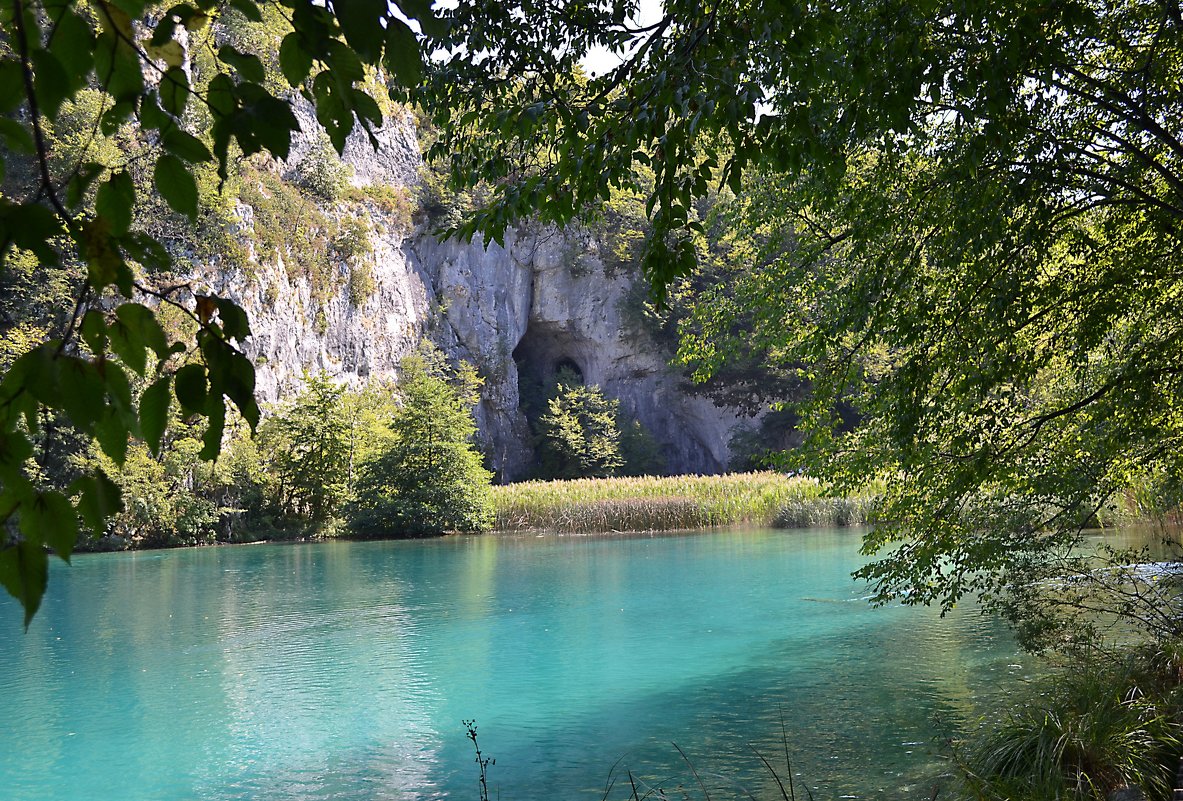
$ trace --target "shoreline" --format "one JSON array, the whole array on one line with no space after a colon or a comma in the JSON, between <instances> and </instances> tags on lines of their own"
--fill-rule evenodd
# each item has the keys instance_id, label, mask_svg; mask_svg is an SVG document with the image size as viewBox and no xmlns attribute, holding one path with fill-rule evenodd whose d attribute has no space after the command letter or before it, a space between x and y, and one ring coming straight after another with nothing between
<instances>
[{"instance_id":1,"label":"shoreline","mask_svg":"<svg viewBox=\"0 0 1183 801\"><path fill-rule=\"evenodd\" d=\"M428 536L389 536L369 537L344 535L338 536L304 537L264 539L245 541L230 541L220 540L202 543L99 548L77 547L71 556L196 550L210 548L320 544L334 542L368 543L373 542L403 542L437 540L454 537L526 537L622 539L626 538L676 536L717 532L765 530L791 532L819 529L848 529L852 531L869 528L865 524L786 527L769 526L756 522L741 523L704 528L693 528L575 531L563 531L543 529L494 529L482 532L449 532Z\"/></svg>"}]
</instances>

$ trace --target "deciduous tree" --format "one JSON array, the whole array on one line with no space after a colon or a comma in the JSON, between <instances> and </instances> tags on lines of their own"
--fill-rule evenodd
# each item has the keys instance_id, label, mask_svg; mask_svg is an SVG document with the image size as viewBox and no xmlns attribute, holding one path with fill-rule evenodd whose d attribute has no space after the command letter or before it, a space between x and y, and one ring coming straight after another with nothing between
<instances>
[{"instance_id":1,"label":"deciduous tree","mask_svg":"<svg viewBox=\"0 0 1183 801\"><path fill-rule=\"evenodd\" d=\"M471 366L463 363L453 370L448 366L441 352L429 346L403 360L396 389L397 405L388 422L390 435L386 450L361 467L356 504L351 512L351 527L360 535L422 536L453 531L472 532L485 530L492 525L491 473L482 466L482 457L473 444L476 428L471 409L479 399L480 379Z\"/></svg>"}]
</instances>

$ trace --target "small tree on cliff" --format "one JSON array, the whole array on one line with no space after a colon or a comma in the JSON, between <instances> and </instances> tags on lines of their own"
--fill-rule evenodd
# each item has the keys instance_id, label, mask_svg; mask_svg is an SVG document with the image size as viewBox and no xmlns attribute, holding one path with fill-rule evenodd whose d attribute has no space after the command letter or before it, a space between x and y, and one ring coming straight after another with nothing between
<instances>
[{"instance_id":1,"label":"small tree on cliff","mask_svg":"<svg viewBox=\"0 0 1183 801\"><path fill-rule=\"evenodd\" d=\"M388 423L392 436L390 448L361 469L356 502L351 513L351 526L357 534L423 536L453 531L473 532L488 529L492 523L490 485L492 474L482 466L481 456L472 443L477 429L470 410L477 401L481 380L466 362L451 370L439 350L426 347L401 362L401 378L396 389L399 404Z\"/></svg>"}]
</instances>

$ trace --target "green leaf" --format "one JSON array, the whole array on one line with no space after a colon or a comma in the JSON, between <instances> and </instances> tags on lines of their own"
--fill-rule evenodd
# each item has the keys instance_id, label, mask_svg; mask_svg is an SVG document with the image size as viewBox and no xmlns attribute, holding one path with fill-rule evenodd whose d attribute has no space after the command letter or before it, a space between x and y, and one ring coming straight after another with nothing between
<instances>
[{"instance_id":1,"label":"green leaf","mask_svg":"<svg viewBox=\"0 0 1183 801\"><path fill-rule=\"evenodd\" d=\"M20 153L33 153L36 149L35 143L29 128L17 120L3 117L0 121L0 138L10 150Z\"/></svg>"},{"instance_id":2,"label":"green leaf","mask_svg":"<svg viewBox=\"0 0 1183 801\"><path fill-rule=\"evenodd\" d=\"M396 4L406 16L417 21L424 33L430 36L442 36L447 30L447 24L436 17L431 10L432 0L396 0Z\"/></svg>"},{"instance_id":3,"label":"green leaf","mask_svg":"<svg viewBox=\"0 0 1183 801\"><path fill-rule=\"evenodd\" d=\"M196 219L198 208L198 195L195 181L187 166L181 159L169 152L160 156L157 161L154 173L154 183L156 188L165 199L172 209L192 219Z\"/></svg>"},{"instance_id":4,"label":"green leaf","mask_svg":"<svg viewBox=\"0 0 1183 801\"><path fill-rule=\"evenodd\" d=\"M52 366L52 348L57 345L42 344L18 358L0 378L0 431L13 431L22 419L30 433L38 430L38 417L40 406L30 387L29 378L41 366L39 362L46 361Z\"/></svg>"},{"instance_id":5,"label":"green leaf","mask_svg":"<svg viewBox=\"0 0 1183 801\"><path fill-rule=\"evenodd\" d=\"M83 340L95 355L105 352L107 345L107 329L103 312L93 308L85 314L80 325L80 332Z\"/></svg>"},{"instance_id":6,"label":"green leaf","mask_svg":"<svg viewBox=\"0 0 1183 801\"><path fill-rule=\"evenodd\" d=\"M207 100L215 117L227 117L233 115L237 107L237 100L233 81L225 73L220 73L212 78L207 88Z\"/></svg>"},{"instance_id":7,"label":"green leaf","mask_svg":"<svg viewBox=\"0 0 1183 801\"><path fill-rule=\"evenodd\" d=\"M95 76L100 85L118 102L134 103L144 89L143 74L138 56L132 48L112 31L108 30L101 33L95 45Z\"/></svg>"},{"instance_id":8,"label":"green leaf","mask_svg":"<svg viewBox=\"0 0 1183 801\"><path fill-rule=\"evenodd\" d=\"M108 518L122 510L123 504L120 489L104 473L98 472L93 475L82 476L70 484L70 493L79 495L78 510L84 523L97 535L103 534Z\"/></svg>"},{"instance_id":9,"label":"green leaf","mask_svg":"<svg viewBox=\"0 0 1183 801\"><path fill-rule=\"evenodd\" d=\"M218 59L235 68L241 78L246 81L256 83L264 83L266 76L264 68L259 58L252 54L244 53L229 45L224 45L217 51Z\"/></svg>"},{"instance_id":10,"label":"green leaf","mask_svg":"<svg viewBox=\"0 0 1183 801\"><path fill-rule=\"evenodd\" d=\"M140 419L141 433L154 454L159 454L160 444L167 425L168 414L171 401L170 386L170 378L166 374L148 387L142 394L140 400Z\"/></svg>"},{"instance_id":11,"label":"green leaf","mask_svg":"<svg viewBox=\"0 0 1183 801\"><path fill-rule=\"evenodd\" d=\"M223 340L210 336L202 342L201 349L209 371L211 394L217 393L219 404L223 394L233 401L253 429L258 419L258 408L254 396L255 378L254 367L247 358Z\"/></svg>"},{"instance_id":12,"label":"green leaf","mask_svg":"<svg viewBox=\"0 0 1183 801\"><path fill-rule=\"evenodd\" d=\"M30 542L40 542L47 545L64 561L68 562L78 537L78 524L76 512L70 501L59 492L51 491L38 494L22 503L20 509L20 528L26 540Z\"/></svg>"},{"instance_id":13,"label":"green leaf","mask_svg":"<svg viewBox=\"0 0 1183 801\"><path fill-rule=\"evenodd\" d=\"M59 393L58 374L58 363L55 342L44 342L21 356L11 365L4 378L4 384L7 388L12 383L19 385L21 389L41 403L48 405L57 403Z\"/></svg>"},{"instance_id":14,"label":"green leaf","mask_svg":"<svg viewBox=\"0 0 1183 801\"><path fill-rule=\"evenodd\" d=\"M183 130L174 127L169 129L162 138L162 144L169 152L191 163L209 162L213 157L209 150L201 140Z\"/></svg>"},{"instance_id":15,"label":"green leaf","mask_svg":"<svg viewBox=\"0 0 1183 801\"><path fill-rule=\"evenodd\" d=\"M195 363L182 366L175 374L174 383L175 394L182 409L189 413L201 413L205 409L207 394L207 381L205 368L201 365Z\"/></svg>"},{"instance_id":16,"label":"green leaf","mask_svg":"<svg viewBox=\"0 0 1183 801\"><path fill-rule=\"evenodd\" d=\"M120 172L115 174L101 186L96 194L95 205L96 212L107 220L113 233L122 234L127 232L132 222L132 212L135 202L135 190L133 181L129 172Z\"/></svg>"},{"instance_id":17,"label":"green leaf","mask_svg":"<svg viewBox=\"0 0 1183 801\"><path fill-rule=\"evenodd\" d=\"M423 74L423 64L418 42L414 34L406 24L393 16L389 21L386 33L384 63L389 71L402 86L409 88L415 88L421 83Z\"/></svg>"},{"instance_id":18,"label":"green leaf","mask_svg":"<svg viewBox=\"0 0 1183 801\"><path fill-rule=\"evenodd\" d=\"M349 0L349 2L335 3L334 10L346 41L354 50L364 63L376 64L382 49L383 33L382 21L389 13L387 0ZM390 22L398 21L391 18Z\"/></svg>"},{"instance_id":19,"label":"green leaf","mask_svg":"<svg viewBox=\"0 0 1183 801\"><path fill-rule=\"evenodd\" d=\"M122 466L125 462L131 433L123 422L117 415L109 412L98 421L94 428L95 437L104 453L118 466Z\"/></svg>"},{"instance_id":20,"label":"green leaf","mask_svg":"<svg viewBox=\"0 0 1183 801\"><path fill-rule=\"evenodd\" d=\"M170 39L161 44L150 43L145 49L149 58L153 61L163 61L168 68L177 68L183 66L185 59L185 50L181 43L175 39Z\"/></svg>"},{"instance_id":21,"label":"green leaf","mask_svg":"<svg viewBox=\"0 0 1183 801\"><path fill-rule=\"evenodd\" d=\"M135 303L124 303L116 309L116 318L137 333L137 338L145 345L154 351L158 357L165 358L169 352L169 346L166 335L153 310L141 304Z\"/></svg>"},{"instance_id":22,"label":"green leaf","mask_svg":"<svg viewBox=\"0 0 1183 801\"><path fill-rule=\"evenodd\" d=\"M225 406L223 396L219 393L213 393L208 396L206 412L207 420L207 428L203 437L203 447L199 454L200 458L209 461L216 459L220 451L225 422Z\"/></svg>"},{"instance_id":23,"label":"green leaf","mask_svg":"<svg viewBox=\"0 0 1183 801\"><path fill-rule=\"evenodd\" d=\"M81 165L69 182L67 188L67 206L76 207L81 203L90 187L93 183L106 169L103 165L95 162L87 162Z\"/></svg>"},{"instance_id":24,"label":"green leaf","mask_svg":"<svg viewBox=\"0 0 1183 801\"><path fill-rule=\"evenodd\" d=\"M191 93L187 74L181 67L170 67L161 79L159 86L159 92L162 105L165 111L176 117L180 117L183 113Z\"/></svg>"},{"instance_id":25,"label":"green leaf","mask_svg":"<svg viewBox=\"0 0 1183 801\"><path fill-rule=\"evenodd\" d=\"M231 300L219 297L214 299L216 304L223 331L227 337L243 342L249 337L251 333L248 319L244 310Z\"/></svg>"},{"instance_id":26,"label":"green leaf","mask_svg":"<svg viewBox=\"0 0 1183 801\"><path fill-rule=\"evenodd\" d=\"M0 478L7 484L13 483L13 479L22 471L25 461L33 455L33 445L22 431L0 431Z\"/></svg>"},{"instance_id":27,"label":"green leaf","mask_svg":"<svg viewBox=\"0 0 1183 801\"><path fill-rule=\"evenodd\" d=\"M193 8L185 6L174 6L166 11L155 27L149 40L149 45L153 47L159 47L174 39L176 29L179 23L179 11L187 10L192 14Z\"/></svg>"},{"instance_id":28,"label":"green leaf","mask_svg":"<svg viewBox=\"0 0 1183 801\"><path fill-rule=\"evenodd\" d=\"M99 217L82 223L80 234L82 251L87 260L88 278L94 288L101 289L112 284L116 285L125 296L131 296L133 277L118 249L117 243L111 238L109 224L105 218Z\"/></svg>"},{"instance_id":29,"label":"green leaf","mask_svg":"<svg viewBox=\"0 0 1183 801\"><path fill-rule=\"evenodd\" d=\"M157 100L157 94L155 90L151 90L142 97L140 104L140 123L142 128L162 131L166 131L175 127L176 123L160 106Z\"/></svg>"},{"instance_id":30,"label":"green leaf","mask_svg":"<svg viewBox=\"0 0 1183 801\"><path fill-rule=\"evenodd\" d=\"M75 76L79 84L88 74L94 65L94 35L91 26L71 9L63 9L60 13L52 15L56 20L54 24L52 38L49 44L50 50L68 72Z\"/></svg>"},{"instance_id":31,"label":"green leaf","mask_svg":"<svg viewBox=\"0 0 1183 801\"><path fill-rule=\"evenodd\" d=\"M243 107L237 123L236 133L244 152L257 152L261 146L278 158L285 158L289 155L292 132L299 130L299 124L288 102L275 98L258 86L248 84L240 87L240 94L243 100Z\"/></svg>"},{"instance_id":32,"label":"green leaf","mask_svg":"<svg viewBox=\"0 0 1183 801\"><path fill-rule=\"evenodd\" d=\"M120 241L128 255L147 268L158 271L164 271L172 268L172 260L166 249L155 239L140 232L134 232L124 236Z\"/></svg>"},{"instance_id":33,"label":"green leaf","mask_svg":"<svg viewBox=\"0 0 1183 801\"><path fill-rule=\"evenodd\" d=\"M130 328L121 321L117 321L109 327L108 332L112 349L128 367L138 375L144 376L146 368L146 362L145 345L138 331Z\"/></svg>"},{"instance_id":34,"label":"green leaf","mask_svg":"<svg viewBox=\"0 0 1183 801\"><path fill-rule=\"evenodd\" d=\"M376 101L363 90L355 89L352 93L352 100L356 116L364 123L368 123L367 132L370 125L380 126L382 122L382 112ZM377 151L379 144L375 141L374 146Z\"/></svg>"},{"instance_id":35,"label":"green leaf","mask_svg":"<svg viewBox=\"0 0 1183 801\"><path fill-rule=\"evenodd\" d=\"M146 0L110 0L114 5L124 11L130 18L134 19L139 17L144 13L144 9L146 5Z\"/></svg>"},{"instance_id":36,"label":"green leaf","mask_svg":"<svg viewBox=\"0 0 1183 801\"><path fill-rule=\"evenodd\" d=\"M155 354L161 358L168 356L168 339L152 311L146 306L136 303L125 303L115 310L115 321L108 329L108 334L111 338L111 346L127 366L134 370L137 375L143 375L148 363L144 348L151 348Z\"/></svg>"},{"instance_id":37,"label":"green leaf","mask_svg":"<svg viewBox=\"0 0 1183 801\"><path fill-rule=\"evenodd\" d=\"M333 39L326 43L327 54L325 60L329 66L334 78L338 81L340 86L346 86L364 79L365 75L364 67L357 54L343 42Z\"/></svg>"},{"instance_id":38,"label":"green leaf","mask_svg":"<svg viewBox=\"0 0 1183 801\"><path fill-rule=\"evenodd\" d=\"M24 541L0 549L0 584L14 597L19 601L24 609L24 623L26 630L39 607L47 585L48 575L48 557L40 543Z\"/></svg>"},{"instance_id":39,"label":"green leaf","mask_svg":"<svg viewBox=\"0 0 1183 801\"><path fill-rule=\"evenodd\" d=\"M235 404L244 418L253 430L259 421L259 409L254 395L255 381L254 365L249 360L239 352L233 352L229 361L228 374L225 381L225 392Z\"/></svg>"},{"instance_id":40,"label":"green leaf","mask_svg":"<svg viewBox=\"0 0 1183 801\"><path fill-rule=\"evenodd\" d=\"M230 0L230 6L242 13L244 17L253 22L262 22L263 18L259 8L258 3L253 0Z\"/></svg>"},{"instance_id":41,"label":"green leaf","mask_svg":"<svg viewBox=\"0 0 1183 801\"><path fill-rule=\"evenodd\" d=\"M126 99L117 102L104 112L100 120L100 131L106 136L115 136L122 125L132 118L136 111L135 101Z\"/></svg>"},{"instance_id":42,"label":"green leaf","mask_svg":"<svg viewBox=\"0 0 1183 801\"><path fill-rule=\"evenodd\" d=\"M291 32L286 35L282 41L279 51L279 61L281 70L289 85L296 87L300 86L307 78L313 65L313 56L304 46L299 33Z\"/></svg>"},{"instance_id":43,"label":"green leaf","mask_svg":"<svg viewBox=\"0 0 1183 801\"><path fill-rule=\"evenodd\" d=\"M20 62L14 58L0 59L0 113L8 113L14 110L26 100L25 92L24 75Z\"/></svg>"},{"instance_id":44,"label":"green leaf","mask_svg":"<svg viewBox=\"0 0 1183 801\"><path fill-rule=\"evenodd\" d=\"M139 419L133 404L130 381L127 373L119 364L107 362L101 373L104 379L112 413L117 416L120 423L128 434L132 436L138 436Z\"/></svg>"},{"instance_id":45,"label":"green leaf","mask_svg":"<svg viewBox=\"0 0 1183 801\"><path fill-rule=\"evenodd\" d=\"M34 85L41 113L51 118L55 117L63 101L72 94L76 87L59 60L49 51L39 49L32 52L32 60L34 67Z\"/></svg>"},{"instance_id":46,"label":"green leaf","mask_svg":"<svg viewBox=\"0 0 1183 801\"><path fill-rule=\"evenodd\" d=\"M106 407L105 400L106 395L103 377L94 364L85 359L71 356L59 355L56 359L58 368L57 375L60 396L49 400L41 399L47 406L63 409L77 428L85 433L91 431Z\"/></svg>"},{"instance_id":47,"label":"green leaf","mask_svg":"<svg viewBox=\"0 0 1183 801\"><path fill-rule=\"evenodd\" d=\"M51 245L52 239L65 233L62 223L50 209L37 203L9 204L0 198L0 240L6 245L10 243L34 253L44 265L54 264L58 263L58 253Z\"/></svg>"},{"instance_id":48,"label":"green leaf","mask_svg":"<svg viewBox=\"0 0 1183 801\"><path fill-rule=\"evenodd\" d=\"M313 93L318 121L325 129L335 149L341 153L353 124L353 112L343 101L339 88L332 74L327 70L318 74L313 80Z\"/></svg>"}]
</instances>

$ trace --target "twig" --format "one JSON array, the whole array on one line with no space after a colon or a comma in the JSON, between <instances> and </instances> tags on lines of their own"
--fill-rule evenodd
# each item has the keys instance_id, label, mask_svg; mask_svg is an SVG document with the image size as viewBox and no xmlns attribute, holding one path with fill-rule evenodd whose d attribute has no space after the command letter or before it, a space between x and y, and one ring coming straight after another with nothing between
<instances>
[{"instance_id":1,"label":"twig","mask_svg":"<svg viewBox=\"0 0 1183 801\"><path fill-rule=\"evenodd\" d=\"M672 742L673 747L676 749L688 766L703 792L705 801L710 801L710 795L702 780L694 766L682 749L678 746L676 742Z\"/></svg>"}]
</instances>

